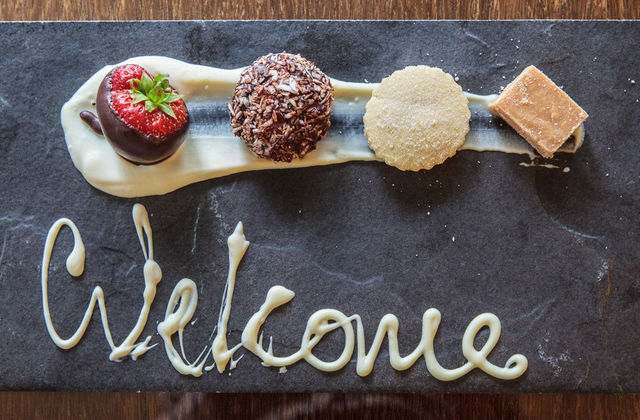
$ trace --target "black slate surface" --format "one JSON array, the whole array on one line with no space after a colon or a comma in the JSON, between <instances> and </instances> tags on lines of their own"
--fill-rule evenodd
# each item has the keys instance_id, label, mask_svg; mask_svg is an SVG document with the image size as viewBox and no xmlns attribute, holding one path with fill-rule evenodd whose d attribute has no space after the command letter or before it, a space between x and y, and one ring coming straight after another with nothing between
<instances>
[{"instance_id":1,"label":"black slate surface","mask_svg":"<svg viewBox=\"0 0 640 420\"><path fill-rule=\"evenodd\" d=\"M640 292L638 243L640 238L640 102L640 86L628 79L640 80L640 24L633 22L272 22L26 23L0 24L2 82L0 86L0 247L0 389L276 391L343 390L445 392L536 392L541 391L640 392ZM110 197L87 184L69 159L59 119L60 106L99 68L138 55L165 55L195 63L230 68L246 65L259 55L284 50L301 53L333 77L354 81L376 81L405 65L428 64L457 74L464 89L479 93L495 93L529 64L536 64L590 113L585 144L576 155L550 162L571 171L519 166L527 157L492 153L462 152L429 172L405 173L379 163L350 163L326 167L238 174L193 185L167 195L136 200ZM274 336L275 354L289 354L297 350L308 316L321 307L362 314L369 346L379 319L388 311L399 316L401 351L406 355L419 341L422 312L433 306L443 313L435 345L439 362L448 368L462 365L461 338L470 319L485 311L494 312L502 321L502 337L489 359L500 366L513 353L523 353L529 360L528 372L514 382L495 379L478 370L455 382L440 382L429 375L422 359L406 372L395 372L389 365L385 344L371 376L358 378L354 361L337 373L322 373L301 362L283 374L263 366L248 351L231 375L209 372L197 379L179 375L170 365L161 344L137 361L112 362L97 313L80 345L70 351L59 350L48 336L42 314L39 278L43 246L50 225L66 215L79 225L87 250L86 273L74 281L63 268L71 242L68 230L59 237L51 266L50 299L55 326L63 337L72 334L80 320L94 285L104 287L114 341L121 342L133 326L142 302L142 256L130 216L133 203L144 203L152 216L156 257L164 272L144 335L154 335L153 343L162 343L155 331L174 285L184 276L195 280L201 292L195 323L185 333L186 354L193 360L207 341L216 320L227 270L226 238L241 219L251 245L240 267L230 323L230 344L236 344L247 319L259 308L269 287L279 283L297 292L293 301L270 316L265 334ZM326 359L339 355L343 339L337 334L319 344L317 354Z\"/></svg>"}]
</instances>

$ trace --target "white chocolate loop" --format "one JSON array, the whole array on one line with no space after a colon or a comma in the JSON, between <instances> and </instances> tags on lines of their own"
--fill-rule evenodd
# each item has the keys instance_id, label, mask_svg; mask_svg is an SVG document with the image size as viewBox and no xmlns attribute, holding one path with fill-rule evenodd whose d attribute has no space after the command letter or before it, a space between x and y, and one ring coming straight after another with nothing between
<instances>
[{"instance_id":1,"label":"white chocolate loop","mask_svg":"<svg viewBox=\"0 0 640 420\"><path fill-rule=\"evenodd\" d=\"M74 247L66 261L67 269L72 276L80 276L84 270L85 252L80 233L76 226L71 220L64 218L57 221L50 228L44 248L41 276L42 298L45 322L50 336L57 346L64 349L72 348L82 339L90 321L97 301L99 308L105 337L112 351L109 356L110 360L118 360L129 355L135 359L153 347L148 345L151 339L151 335L142 342L136 343L146 324L150 308L156 293L156 287L162 276L160 268L153 259L153 246L150 225L147 212L142 205L135 205L133 211L134 224L146 259L143 271L145 282L145 288L143 294L144 302L137 321L135 325L123 342L119 346L115 345L110 331L103 289L99 286L94 287L88 306L77 330L67 340L60 337L53 326L48 299L48 272L54 245L61 227L66 225L72 230L74 238ZM148 237L148 252L145 248L142 230Z\"/></svg>"},{"instance_id":2,"label":"white chocolate loop","mask_svg":"<svg viewBox=\"0 0 640 420\"><path fill-rule=\"evenodd\" d=\"M198 298L197 286L191 279L182 279L174 288L168 303L164 320L158 324L157 329L159 334L164 342L165 350L168 358L173 367L181 374L197 377L201 376L206 359L199 362L189 363L185 355L183 343L183 332L185 327L191 320L196 310ZM172 337L178 331L180 345L182 354L182 358L173 345Z\"/></svg>"},{"instance_id":3,"label":"white chocolate loop","mask_svg":"<svg viewBox=\"0 0 640 420\"><path fill-rule=\"evenodd\" d=\"M348 363L353 353L354 345L354 332L349 318L340 311L333 309L324 309L316 312L309 317L307 324L307 328L303 336L301 347L305 354L304 359L316 369L329 372L340 370ZM331 362L326 362L321 360L312 353L313 349L324 336L325 334L339 328L343 329L345 336L345 342L343 351L337 359Z\"/></svg>"},{"instance_id":4,"label":"white chocolate loop","mask_svg":"<svg viewBox=\"0 0 640 420\"><path fill-rule=\"evenodd\" d=\"M98 287L94 289L87 309L77 330L67 339L61 338L53 326L48 299L48 274L51 256L56 239L60 230L63 226L67 226L72 230L74 241L74 246L72 251L67 258L66 263L67 270L71 275L76 277L81 275L84 271L85 249L80 233L74 222L66 218L62 218L55 222L51 227L48 233L44 249L41 271L41 278L42 300L46 326L50 336L56 345L61 348L66 349L72 348L79 342L83 335L90 320L96 302L99 297L103 297L102 289ZM107 340L110 340L110 336L107 336Z\"/></svg>"},{"instance_id":5,"label":"white chocolate loop","mask_svg":"<svg viewBox=\"0 0 640 420\"><path fill-rule=\"evenodd\" d=\"M499 319L494 314L488 313L484 313L474 318L465 331L463 338L463 353L466 358L477 367L492 376L503 379L514 379L522 375L527 368L528 362L525 356L518 354L511 356L506 363L504 367L499 367L489 362L486 358L496 345L500 336L501 326ZM476 336L483 327L489 327L489 337L479 352L474 348L473 344Z\"/></svg>"},{"instance_id":6,"label":"white chocolate loop","mask_svg":"<svg viewBox=\"0 0 640 420\"><path fill-rule=\"evenodd\" d=\"M273 355L271 345L269 351L265 351L262 346L262 336L258 337L259 332L267 317L274 309L287 303L295 296L294 292L282 286L272 286L268 292L265 301L260 308L248 321L243 331L241 341L243 347L250 351L262 360L264 366L272 366L281 367L293 364L301 360L304 356L302 349L291 355L286 357L278 357Z\"/></svg>"}]
</instances>

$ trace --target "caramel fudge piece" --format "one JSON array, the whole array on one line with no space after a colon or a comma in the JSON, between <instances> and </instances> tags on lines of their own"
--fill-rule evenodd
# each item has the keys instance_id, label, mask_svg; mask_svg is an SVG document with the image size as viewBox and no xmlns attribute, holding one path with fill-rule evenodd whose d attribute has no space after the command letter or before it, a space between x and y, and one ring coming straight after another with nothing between
<instances>
[{"instance_id":1,"label":"caramel fudge piece","mask_svg":"<svg viewBox=\"0 0 640 420\"><path fill-rule=\"evenodd\" d=\"M544 157L551 158L558 149L583 122L589 115L579 106L550 79L534 66L529 66L513 81L502 92L489 106L490 111L503 119L533 146Z\"/></svg>"}]
</instances>

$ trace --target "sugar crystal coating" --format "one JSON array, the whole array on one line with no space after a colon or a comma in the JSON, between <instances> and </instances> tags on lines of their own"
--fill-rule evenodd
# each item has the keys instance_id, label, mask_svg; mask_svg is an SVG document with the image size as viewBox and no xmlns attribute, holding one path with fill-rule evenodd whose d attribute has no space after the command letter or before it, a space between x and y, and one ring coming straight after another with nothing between
<instances>
[{"instance_id":1,"label":"sugar crystal coating","mask_svg":"<svg viewBox=\"0 0 640 420\"><path fill-rule=\"evenodd\" d=\"M381 84L373 91L372 97L367 104L364 119L364 130L371 149L388 164L403 170L417 171L423 169L429 169L454 155L464 142L469 126L470 112L467 100L459 86L450 75L437 68L425 66L410 66L382 80Z\"/></svg>"}]
</instances>

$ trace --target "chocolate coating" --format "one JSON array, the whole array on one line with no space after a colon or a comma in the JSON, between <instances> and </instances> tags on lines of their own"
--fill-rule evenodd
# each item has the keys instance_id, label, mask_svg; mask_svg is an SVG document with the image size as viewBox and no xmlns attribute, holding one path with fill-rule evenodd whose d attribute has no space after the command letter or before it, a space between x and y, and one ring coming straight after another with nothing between
<instances>
[{"instance_id":1,"label":"chocolate coating","mask_svg":"<svg viewBox=\"0 0 640 420\"><path fill-rule=\"evenodd\" d=\"M147 165L157 163L171 156L184 143L184 135L189 127L188 118L179 129L167 135L159 136L147 135L132 127L122 119L113 109L111 102L111 77L115 69L108 73L99 86L96 101L96 110L104 135L117 153L124 158L134 163Z\"/></svg>"},{"instance_id":2,"label":"chocolate coating","mask_svg":"<svg viewBox=\"0 0 640 420\"><path fill-rule=\"evenodd\" d=\"M96 134L103 135L103 133L98 117L94 113L85 110L80 112L79 116Z\"/></svg>"}]
</instances>

